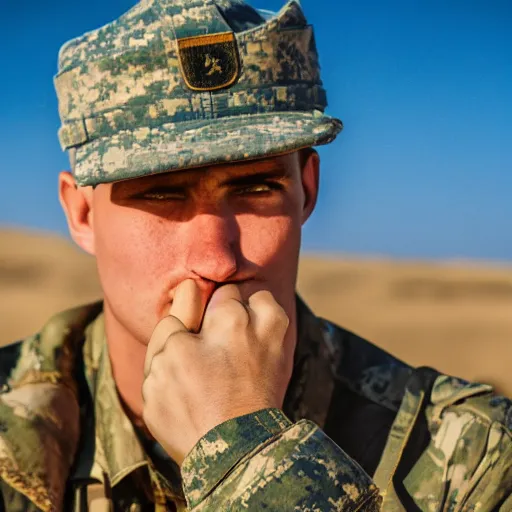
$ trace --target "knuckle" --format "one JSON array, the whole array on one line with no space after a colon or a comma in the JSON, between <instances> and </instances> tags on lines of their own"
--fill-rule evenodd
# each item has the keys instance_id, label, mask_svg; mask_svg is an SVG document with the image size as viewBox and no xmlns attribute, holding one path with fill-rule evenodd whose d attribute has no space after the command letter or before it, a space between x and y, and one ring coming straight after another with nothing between
<instances>
[{"instance_id":1,"label":"knuckle","mask_svg":"<svg viewBox=\"0 0 512 512\"><path fill-rule=\"evenodd\" d=\"M147 428L151 431L152 430L154 426L152 410L148 407L147 406L143 408L142 415L142 419Z\"/></svg>"},{"instance_id":2,"label":"knuckle","mask_svg":"<svg viewBox=\"0 0 512 512\"><path fill-rule=\"evenodd\" d=\"M185 333L175 333L170 339L166 345L162 354L164 361L162 376L167 379L179 379L187 375L187 373L183 371L189 367L189 363L193 361L196 353L197 342L198 336Z\"/></svg>"},{"instance_id":3,"label":"knuckle","mask_svg":"<svg viewBox=\"0 0 512 512\"><path fill-rule=\"evenodd\" d=\"M151 390L152 384L151 379L151 375L144 380L142 387L142 395L143 401L146 405L150 400L152 395ZM146 407L143 409L146 410Z\"/></svg>"},{"instance_id":4,"label":"knuckle","mask_svg":"<svg viewBox=\"0 0 512 512\"><path fill-rule=\"evenodd\" d=\"M161 355L161 361L156 376L161 380L167 381L176 375L176 371L183 363L183 351L179 344L172 344L168 343Z\"/></svg>"},{"instance_id":5,"label":"knuckle","mask_svg":"<svg viewBox=\"0 0 512 512\"><path fill-rule=\"evenodd\" d=\"M235 299L231 299L225 303L224 306L226 308L226 312L229 314L234 316L239 315L244 315L246 311L246 310L244 306L239 300Z\"/></svg>"},{"instance_id":6,"label":"knuckle","mask_svg":"<svg viewBox=\"0 0 512 512\"><path fill-rule=\"evenodd\" d=\"M179 354L186 345L186 335L183 330L178 332L175 332L167 336L162 346L161 351L156 355L163 355L166 360L168 361L172 359L172 357L168 357L172 354Z\"/></svg>"},{"instance_id":7,"label":"knuckle","mask_svg":"<svg viewBox=\"0 0 512 512\"><path fill-rule=\"evenodd\" d=\"M166 316L160 320L154 329L151 337L152 339L157 338L167 337L169 332L172 332L176 327L176 319L171 316Z\"/></svg>"},{"instance_id":8,"label":"knuckle","mask_svg":"<svg viewBox=\"0 0 512 512\"><path fill-rule=\"evenodd\" d=\"M249 321L249 318L247 310L244 305L239 302L235 300L232 300L227 312L226 319L228 325L235 328L246 327Z\"/></svg>"},{"instance_id":9,"label":"knuckle","mask_svg":"<svg viewBox=\"0 0 512 512\"><path fill-rule=\"evenodd\" d=\"M280 306L279 306L276 312L276 316L278 323L286 328L289 326L290 320L285 310Z\"/></svg>"},{"instance_id":10,"label":"knuckle","mask_svg":"<svg viewBox=\"0 0 512 512\"><path fill-rule=\"evenodd\" d=\"M216 325L231 329L236 328L243 327L248 324L249 318L247 310L240 302L234 299L232 299L218 306L210 319L210 325Z\"/></svg>"},{"instance_id":11,"label":"knuckle","mask_svg":"<svg viewBox=\"0 0 512 512\"><path fill-rule=\"evenodd\" d=\"M167 346L167 343L162 349L162 350L154 355L151 362L149 375L147 376L154 376L152 377L158 376L161 372L165 357L164 359L162 356L165 352L165 350Z\"/></svg>"},{"instance_id":12,"label":"knuckle","mask_svg":"<svg viewBox=\"0 0 512 512\"><path fill-rule=\"evenodd\" d=\"M263 318L268 321L273 322L277 320L278 316L278 309L273 304L266 301L261 303L258 309L258 314Z\"/></svg>"},{"instance_id":13,"label":"knuckle","mask_svg":"<svg viewBox=\"0 0 512 512\"><path fill-rule=\"evenodd\" d=\"M273 300L271 301L265 299L260 302L256 308L256 312L258 316L262 319L262 321L273 326L279 327L283 326L287 328L289 324L289 320L288 316L285 311L278 303Z\"/></svg>"},{"instance_id":14,"label":"knuckle","mask_svg":"<svg viewBox=\"0 0 512 512\"><path fill-rule=\"evenodd\" d=\"M272 294L269 290L260 290L256 292L251 296L251 300L255 301L258 305L261 305L266 304L271 305L276 304L276 302Z\"/></svg>"}]
</instances>

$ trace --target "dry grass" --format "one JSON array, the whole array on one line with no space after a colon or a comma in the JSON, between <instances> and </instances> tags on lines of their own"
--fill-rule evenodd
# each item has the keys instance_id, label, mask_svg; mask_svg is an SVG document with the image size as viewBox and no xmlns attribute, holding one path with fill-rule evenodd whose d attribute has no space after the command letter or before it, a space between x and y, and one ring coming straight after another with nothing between
<instances>
[{"instance_id":1,"label":"dry grass","mask_svg":"<svg viewBox=\"0 0 512 512\"><path fill-rule=\"evenodd\" d=\"M317 314L326 317L367 338L411 364L433 366L443 371L470 379L494 383L503 392L512 396L512 266L494 267L490 265L462 263L438 264L430 263L318 257L307 256L302 259L298 287L301 294ZM0 232L0 313L3 327L0 337L0 345L37 331L52 314L63 309L100 298L101 292L95 273L94 260L77 250L67 241L57 237L5 230Z\"/></svg>"}]
</instances>

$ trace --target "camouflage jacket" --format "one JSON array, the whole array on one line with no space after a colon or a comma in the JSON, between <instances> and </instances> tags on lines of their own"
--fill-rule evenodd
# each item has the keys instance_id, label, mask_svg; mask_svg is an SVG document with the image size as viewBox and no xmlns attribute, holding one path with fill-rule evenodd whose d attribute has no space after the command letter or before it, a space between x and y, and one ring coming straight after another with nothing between
<instances>
[{"instance_id":1,"label":"camouflage jacket","mask_svg":"<svg viewBox=\"0 0 512 512\"><path fill-rule=\"evenodd\" d=\"M298 339L294 369L283 410L268 409L227 421L206 434L186 457L181 469L151 446L126 417L116 391L106 347L101 303L58 314L36 335L0 350L0 511L100 511L189 510L200 511L255 510L356 511L512 511L512 402L493 393L490 385L472 384L424 368L412 369L370 343L316 316L298 299Z\"/></svg>"}]
</instances>

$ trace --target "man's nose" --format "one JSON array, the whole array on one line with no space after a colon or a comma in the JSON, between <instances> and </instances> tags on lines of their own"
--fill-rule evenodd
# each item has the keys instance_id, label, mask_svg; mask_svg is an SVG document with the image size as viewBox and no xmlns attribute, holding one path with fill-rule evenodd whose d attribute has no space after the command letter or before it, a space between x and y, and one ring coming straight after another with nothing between
<instances>
[{"instance_id":1,"label":"man's nose","mask_svg":"<svg viewBox=\"0 0 512 512\"><path fill-rule=\"evenodd\" d=\"M223 216L203 213L195 216L189 225L187 258L186 263L187 269L205 279L217 282L222 282L230 279L238 271L238 251L239 229L234 216Z\"/></svg>"}]
</instances>

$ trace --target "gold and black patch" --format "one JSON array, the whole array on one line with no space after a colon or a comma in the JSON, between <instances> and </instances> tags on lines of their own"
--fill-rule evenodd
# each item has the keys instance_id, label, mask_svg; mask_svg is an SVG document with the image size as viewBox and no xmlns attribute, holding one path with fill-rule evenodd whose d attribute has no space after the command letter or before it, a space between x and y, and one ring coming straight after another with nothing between
<instances>
[{"instance_id":1,"label":"gold and black patch","mask_svg":"<svg viewBox=\"0 0 512 512\"><path fill-rule=\"evenodd\" d=\"M217 34L205 35L178 39L178 50L181 69L186 84L191 90L202 91L210 91L228 87L237 81L239 74L239 56L234 33L228 32Z\"/></svg>"}]
</instances>

